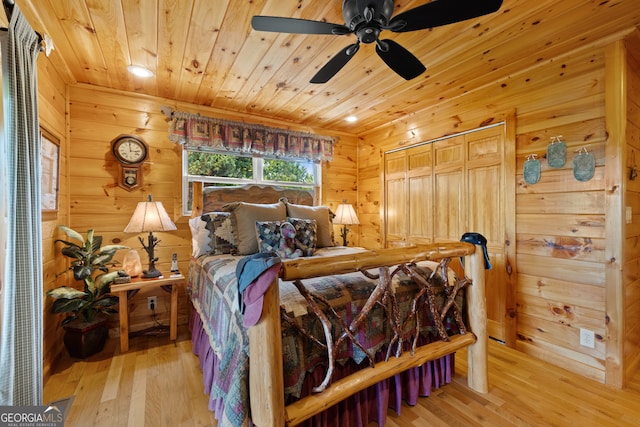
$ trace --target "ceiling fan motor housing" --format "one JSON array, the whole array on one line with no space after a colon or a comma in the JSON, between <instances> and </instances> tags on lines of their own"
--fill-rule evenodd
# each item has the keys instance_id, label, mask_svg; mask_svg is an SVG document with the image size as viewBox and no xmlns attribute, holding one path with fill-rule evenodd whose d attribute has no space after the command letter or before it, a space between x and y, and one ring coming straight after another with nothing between
<instances>
[{"instance_id":1,"label":"ceiling fan motor housing","mask_svg":"<svg viewBox=\"0 0 640 427\"><path fill-rule=\"evenodd\" d=\"M376 30L379 35L381 28L387 25L394 9L394 0L361 0L359 1L366 4L366 8L370 8L373 12L373 16L370 22L366 26ZM366 18L358 11L358 0L343 0L342 8L345 25L360 36L358 32L357 27L362 24L367 24ZM360 40L364 43L370 43L376 40L374 37L371 41Z\"/></svg>"}]
</instances>

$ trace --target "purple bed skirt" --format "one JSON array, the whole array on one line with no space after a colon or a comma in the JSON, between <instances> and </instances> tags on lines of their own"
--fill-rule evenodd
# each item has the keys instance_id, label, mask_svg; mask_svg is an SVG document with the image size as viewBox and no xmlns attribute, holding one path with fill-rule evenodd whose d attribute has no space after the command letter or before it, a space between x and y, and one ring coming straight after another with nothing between
<instances>
[{"instance_id":1,"label":"purple bed skirt","mask_svg":"<svg viewBox=\"0 0 640 427\"><path fill-rule=\"evenodd\" d=\"M389 379L380 382L352 396L312 418L301 425L308 427L367 427L370 422L377 422L379 426L384 427L388 409L394 409L399 415L403 399L409 405L416 405L418 397L429 396L432 388L437 388L450 382L454 367L455 354L451 354L411 369ZM198 356L203 376L204 392L210 396L220 362L214 353L198 313L192 309L189 324L191 332L193 353ZM312 387L322 381L324 374L320 368L305 377L302 394L310 394ZM343 366L337 365L334 372L335 378L340 378L358 369L358 365L354 363ZM223 399L210 398L208 408L218 415L224 406Z\"/></svg>"}]
</instances>

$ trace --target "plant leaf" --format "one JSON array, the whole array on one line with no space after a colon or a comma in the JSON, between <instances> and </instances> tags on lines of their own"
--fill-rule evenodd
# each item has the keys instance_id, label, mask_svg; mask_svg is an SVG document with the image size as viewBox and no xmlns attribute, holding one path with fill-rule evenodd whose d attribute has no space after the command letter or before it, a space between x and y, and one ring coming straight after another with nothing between
<instances>
[{"instance_id":1,"label":"plant leaf","mask_svg":"<svg viewBox=\"0 0 640 427\"><path fill-rule=\"evenodd\" d=\"M52 312L55 313L74 312L79 311L87 304L87 300L75 298L77 299L58 299L54 301L52 308Z\"/></svg>"},{"instance_id":2,"label":"plant leaf","mask_svg":"<svg viewBox=\"0 0 640 427\"><path fill-rule=\"evenodd\" d=\"M67 235L69 237L73 239L78 240L84 245L85 241L83 236L79 233L72 229L63 225L60 225L59 228L63 230Z\"/></svg>"},{"instance_id":3,"label":"plant leaf","mask_svg":"<svg viewBox=\"0 0 640 427\"><path fill-rule=\"evenodd\" d=\"M100 252L96 258L92 260L92 265L97 266L103 265L108 262L110 261L114 254L115 253L108 253Z\"/></svg>"},{"instance_id":4,"label":"plant leaf","mask_svg":"<svg viewBox=\"0 0 640 427\"><path fill-rule=\"evenodd\" d=\"M94 279L90 276L84 279L86 289L89 294L91 294L91 297L95 292L95 284Z\"/></svg>"},{"instance_id":5,"label":"plant leaf","mask_svg":"<svg viewBox=\"0 0 640 427\"><path fill-rule=\"evenodd\" d=\"M94 302L94 306L99 307L109 307L115 305L119 302L119 298L115 296L108 296L106 297L101 299Z\"/></svg>"},{"instance_id":6,"label":"plant leaf","mask_svg":"<svg viewBox=\"0 0 640 427\"><path fill-rule=\"evenodd\" d=\"M63 326L72 322L77 319L77 317L74 313L74 315L70 315L63 320L61 324Z\"/></svg>"},{"instance_id":7,"label":"plant leaf","mask_svg":"<svg viewBox=\"0 0 640 427\"><path fill-rule=\"evenodd\" d=\"M124 245L106 245L104 246L103 246L100 252L101 253L105 252L106 251L113 251L114 254L117 250L128 249L129 249L129 247Z\"/></svg>"},{"instance_id":8,"label":"plant leaf","mask_svg":"<svg viewBox=\"0 0 640 427\"><path fill-rule=\"evenodd\" d=\"M101 274L95 277L95 285L97 290L99 291L104 287L110 285L117 276L118 278L119 272L117 271L113 271L113 272Z\"/></svg>"},{"instance_id":9,"label":"plant leaf","mask_svg":"<svg viewBox=\"0 0 640 427\"><path fill-rule=\"evenodd\" d=\"M84 280L89 278L93 270L90 266L78 265L74 266L73 265L74 279L77 280Z\"/></svg>"},{"instance_id":10,"label":"plant leaf","mask_svg":"<svg viewBox=\"0 0 640 427\"><path fill-rule=\"evenodd\" d=\"M102 236L93 236L93 233L90 241L90 245L86 245L89 247L87 249L94 253L99 250L102 244ZM89 230L92 232L94 231L93 230Z\"/></svg>"},{"instance_id":11,"label":"plant leaf","mask_svg":"<svg viewBox=\"0 0 640 427\"><path fill-rule=\"evenodd\" d=\"M52 289L47 292L47 294L55 299L69 299L82 298L87 295L84 292L71 287L63 286L58 288Z\"/></svg>"},{"instance_id":12,"label":"plant leaf","mask_svg":"<svg viewBox=\"0 0 640 427\"><path fill-rule=\"evenodd\" d=\"M61 248L61 252L62 254L70 258L79 259L83 259L84 257L84 250L80 247L76 245L70 244L69 242L65 242L60 240L59 241L69 244L69 246Z\"/></svg>"}]
</instances>

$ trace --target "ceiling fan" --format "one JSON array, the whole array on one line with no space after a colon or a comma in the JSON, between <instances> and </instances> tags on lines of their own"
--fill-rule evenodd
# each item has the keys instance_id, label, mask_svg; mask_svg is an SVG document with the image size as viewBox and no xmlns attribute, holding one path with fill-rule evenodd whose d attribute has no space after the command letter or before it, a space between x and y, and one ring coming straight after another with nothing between
<instances>
[{"instance_id":1,"label":"ceiling fan","mask_svg":"<svg viewBox=\"0 0 640 427\"><path fill-rule=\"evenodd\" d=\"M426 70L425 66L409 51L391 39L380 40L379 36L382 30L389 30L393 32L406 32L426 29L466 20L497 11L504 0L434 0L421 6L416 7L391 18L394 8L394 0L343 0L342 8L345 25L304 19L268 16L254 16L251 21L253 30L301 34L315 34L340 35L355 34L358 40L346 47L325 64L309 82L314 83L326 83L343 68L359 49L361 43L368 44L376 42L376 52L391 69L406 80L414 79Z\"/></svg>"}]
</instances>

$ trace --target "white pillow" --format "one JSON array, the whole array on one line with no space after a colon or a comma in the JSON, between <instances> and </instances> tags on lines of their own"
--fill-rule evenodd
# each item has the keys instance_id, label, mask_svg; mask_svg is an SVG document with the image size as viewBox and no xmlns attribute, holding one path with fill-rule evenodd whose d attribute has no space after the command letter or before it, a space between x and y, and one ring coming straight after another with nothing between
<instances>
[{"instance_id":1,"label":"white pillow","mask_svg":"<svg viewBox=\"0 0 640 427\"><path fill-rule=\"evenodd\" d=\"M191 230L192 240L192 257L198 257L211 251L210 240L210 235L209 231L206 227L207 223L199 216L189 219L189 225Z\"/></svg>"}]
</instances>

